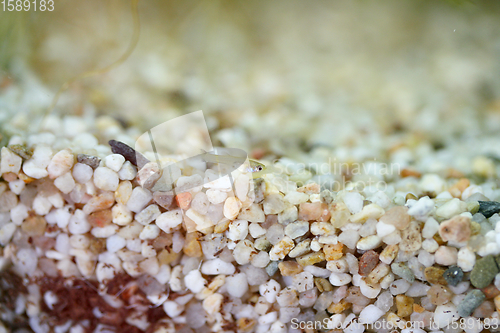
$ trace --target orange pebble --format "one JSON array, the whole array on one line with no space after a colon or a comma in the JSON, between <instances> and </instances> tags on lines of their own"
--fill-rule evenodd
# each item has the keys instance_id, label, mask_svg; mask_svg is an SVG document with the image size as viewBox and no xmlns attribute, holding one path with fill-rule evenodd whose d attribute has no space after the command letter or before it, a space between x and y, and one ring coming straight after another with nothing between
<instances>
[{"instance_id":1,"label":"orange pebble","mask_svg":"<svg viewBox=\"0 0 500 333\"><path fill-rule=\"evenodd\" d=\"M178 205L181 209L186 210L189 208L191 201L192 197L190 193L189 192L185 192L176 195L176 201Z\"/></svg>"}]
</instances>

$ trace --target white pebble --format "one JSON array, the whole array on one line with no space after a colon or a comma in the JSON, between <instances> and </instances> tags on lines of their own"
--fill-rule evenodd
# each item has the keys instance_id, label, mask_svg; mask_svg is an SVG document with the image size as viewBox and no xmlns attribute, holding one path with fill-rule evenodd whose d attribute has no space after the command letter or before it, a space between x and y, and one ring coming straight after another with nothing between
<instances>
[{"instance_id":1,"label":"white pebble","mask_svg":"<svg viewBox=\"0 0 500 333\"><path fill-rule=\"evenodd\" d=\"M24 173L28 176L32 178L39 179L48 176L47 166L48 166L51 160L53 152L52 152L51 148L42 144L37 145L31 158L23 163L22 169Z\"/></svg>"},{"instance_id":2,"label":"white pebble","mask_svg":"<svg viewBox=\"0 0 500 333\"><path fill-rule=\"evenodd\" d=\"M207 281L202 277L201 273L197 270L191 270L184 278L184 282L187 288L193 292L193 293L197 293L201 291L204 288Z\"/></svg>"},{"instance_id":3,"label":"white pebble","mask_svg":"<svg viewBox=\"0 0 500 333\"><path fill-rule=\"evenodd\" d=\"M357 213L361 211L363 207L363 202L364 198L363 197L360 193L356 192L348 192L344 194L343 200L350 212L353 214Z\"/></svg>"},{"instance_id":4,"label":"white pebble","mask_svg":"<svg viewBox=\"0 0 500 333\"><path fill-rule=\"evenodd\" d=\"M127 225L132 222L133 218L132 213L125 205L121 204L117 204L113 206L112 211L112 222L118 225L123 226Z\"/></svg>"},{"instance_id":5,"label":"white pebble","mask_svg":"<svg viewBox=\"0 0 500 333\"><path fill-rule=\"evenodd\" d=\"M135 215L135 220L140 223L144 225L147 225L156 219L161 215L161 213L158 206L154 204L150 205L144 209L139 213Z\"/></svg>"},{"instance_id":6,"label":"white pebble","mask_svg":"<svg viewBox=\"0 0 500 333\"><path fill-rule=\"evenodd\" d=\"M436 325L438 328L442 328L451 325L452 323L460 318L458 314L458 312L455 305L454 304L449 302L448 304L437 306L434 312L434 321Z\"/></svg>"},{"instance_id":7,"label":"white pebble","mask_svg":"<svg viewBox=\"0 0 500 333\"><path fill-rule=\"evenodd\" d=\"M106 167L97 167L94 172L94 183L96 187L102 190L107 191L114 191L118 188L119 180L118 174L114 171Z\"/></svg>"},{"instance_id":8,"label":"white pebble","mask_svg":"<svg viewBox=\"0 0 500 333\"><path fill-rule=\"evenodd\" d=\"M63 149L54 155L49 164L47 168L48 174L51 179L57 178L64 174L69 172L74 162L74 157L72 153L69 149Z\"/></svg>"},{"instance_id":9,"label":"white pebble","mask_svg":"<svg viewBox=\"0 0 500 333\"><path fill-rule=\"evenodd\" d=\"M368 298L372 299L376 298L379 294L381 290L381 286L378 284L370 285L366 283L362 278L359 283L360 290L363 295Z\"/></svg>"},{"instance_id":10,"label":"white pebble","mask_svg":"<svg viewBox=\"0 0 500 333\"><path fill-rule=\"evenodd\" d=\"M75 186L75 182L70 172L68 172L60 176L55 179L54 184L62 193L67 194L71 192Z\"/></svg>"},{"instance_id":11,"label":"white pebble","mask_svg":"<svg viewBox=\"0 0 500 333\"><path fill-rule=\"evenodd\" d=\"M214 258L216 259L211 259L204 262L201 267L201 271L203 274L210 275L217 275L221 274L228 275L232 274L235 272L235 268L233 264L224 261L218 258Z\"/></svg>"},{"instance_id":12,"label":"white pebble","mask_svg":"<svg viewBox=\"0 0 500 333\"><path fill-rule=\"evenodd\" d=\"M81 163L76 163L74 166L72 171L73 177L76 181L82 184L86 183L91 179L93 174L93 170L89 165Z\"/></svg>"},{"instance_id":13,"label":"white pebble","mask_svg":"<svg viewBox=\"0 0 500 333\"><path fill-rule=\"evenodd\" d=\"M70 219L68 225L68 229L70 233L75 234L84 234L88 232L91 228L91 226L87 221L87 219L85 213L81 210L77 209L74 214Z\"/></svg>"},{"instance_id":14,"label":"white pebble","mask_svg":"<svg viewBox=\"0 0 500 333\"><path fill-rule=\"evenodd\" d=\"M372 304L371 304L367 306L360 312L359 317L359 322L362 324L371 324L378 320L384 313L384 311L383 311L376 306Z\"/></svg>"},{"instance_id":15,"label":"white pebble","mask_svg":"<svg viewBox=\"0 0 500 333\"><path fill-rule=\"evenodd\" d=\"M105 164L106 167L116 172L118 172L122 167L125 161L125 159L122 155L118 154L113 154L106 156L104 160Z\"/></svg>"},{"instance_id":16,"label":"white pebble","mask_svg":"<svg viewBox=\"0 0 500 333\"><path fill-rule=\"evenodd\" d=\"M382 242L381 238L375 235L371 235L363 238L358 241L356 245L356 248L360 250L371 250L377 248Z\"/></svg>"},{"instance_id":17,"label":"white pebble","mask_svg":"<svg viewBox=\"0 0 500 333\"><path fill-rule=\"evenodd\" d=\"M117 235L112 235L106 239L106 247L109 252L114 253L120 250L126 246L126 240L123 238Z\"/></svg>"},{"instance_id":18,"label":"white pebble","mask_svg":"<svg viewBox=\"0 0 500 333\"><path fill-rule=\"evenodd\" d=\"M439 228L439 224L434 218L430 217L425 223L424 227L422 230L422 236L427 239L429 239L431 238L438 232Z\"/></svg>"},{"instance_id":19,"label":"white pebble","mask_svg":"<svg viewBox=\"0 0 500 333\"><path fill-rule=\"evenodd\" d=\"M257 238L266 234L266 229L262 228L259 223L251 223L248 228L250 234L253 238Z\"/></svg>"},{"instance_id":20,"label":"white pebble","mask_svg":"<svg viewBox=\"0 0 500 333\"><path fill-rule=\"evenodd\" d=\"M238 297L239 298L244 296L248 290L248 284L246 275L243 273L239 273L232 276L228 276L225 281L225 285L229 294L234 297Z\"/></svg>"},{"instance_id":21,"label":"white pebble","mask_svg":"<svg viewBox=\"0 0 500 333\"><path fill-rule=\"evenodd\" d=\"M468 272L472 270L475 264L476 260L476 256L474 252L468 247L466 246L467 247L463 247L458 251L457 258L457 264L464 272Z\"/></svg>"},{"instance_id":22,"label":"white pebble","mask_svg":"<svg viewBox=\"0 0 500 333\"><path fill-rule=\"evenodd\" d=\"M139 236L140 239L145 240L154 239L158 237L160 233L160 229L155 225L154 224L150 224L150 225L145 226L143 230L141 232Z\"/></svg>"},{"instance_id":23,"label":"white pebble","mask_svg":"<svg viewBox=\"0 0 500 333\"><path fill-rule=\"evenodd\" d=\"M169 233L175 228L182 223L183 218L181 209L173 209L175 210L168 211L158 216L155 222L158 227L162 230L167 233Z\"/></svg>"},{"instance_id":24,"label":"white pebble","mask_svg":"<svg viewBox=\"0 0 500 333\"><path fill-rule=\"evenodd\" d=\"M212 203L214 204L218 204L223 202L225 201L227 197L227 193L219 190L212 189L208 189L206 192L207 199Z\"/></svg>"},{"instance_id":25,"label":"white pebble","mask_svg":"<svg viewBox=\"0 0 500 333\"><path fill-rule=\"evenodd\" d=\"M445 266L449 266L453 265L457 263L457 258L458 252L456 248L452 247L444 246L440 246L435 253L435 262L438 264Z\"/></svg>"},{"instance_id":26,"label":"white pebble","mask_svg":"<svg viewBox=\"0 0 500 333\"><path fill-rule=\"evenodd\" d=\"M276 301L276 297L281 290L281 286L276 280L272 279L269 280L269 281L259 286L259 291L260 295L264 297L268 303L272 304Z\"/></svg>"},{"instance_id":27,"label":"white pebble","mask_svg":"<svg viewBox=\"0 0 500 333\"><path fill-rule=\"evenodd\" d=\"M135 187L132 192L128 201L127 202L127 206L129 210L135 213L138 213L142 211L152 199L152 197L151 193L147 190L141 187Z\"/></svg>"},{"instance_id":28,"label":"white pebble","mask_svg":"<svg viewBox=\"0 0 500 333\"><path fill-rule=\"evenodd\" d=\"M25 184L23 180L22 179L19 179L9 182L9 187L12 192L17 195L21 194L25 187Z\"/></svg>"},{"instance_id":29,"label":"white pebble","mask_svg":"<svg viewBox=\"0 0 500 333\"><path fill-rule=\"evenodd\" d=\"M422 249L430 253L432 253L436 252L439 247L439 245L434 239L430 238L425 240L422 243Z\"/></svg>"},{"instance_id":30,"label":"white pebble","mask_svg":"<svg viewBox=\"0 0 500 333\"><path fill-rule=\"evenodd\" d=\"M396 228L394 225L388 224L382 222L378 222L376 225L377 236L381 238L382 238L390 234L396 230Z\"/></svg>"},{"instance_id":31,"label":"white pebble","mask_svg":"<svg viewBox=\"0 0 500 333\"><path fill-rule=\"evenodd\" d=\"M1 151L0 170L0 174L11 172L16 174L19 173L21 166L22 162L22 158L16 154L6 147L2 147Z\"/></svg>"},{"instance_id":32,"label":"white pebble","mask_svg":"<svg viewBox=\"0 0 500 333\"><path fill-rule=\"evenodd\" d=\"M236 241L245 239L248 234L248 221L242 220L234 220L236 221L232 221L229 225L229 229L226 233L227 237L231 240Z\"/></svg>"},{"instance_id":33,"label":"white pebble","mask_svg":"<svg viewBox=\"0 0 500 333\"><path fill-rule=\"evenodd\" d=\"M91 229L91 233L94 237L99 238L107 238L117 233L118 229L119 229L117 225L112 224L102 227L95 227Z\"/></svg>"},{"instance_id":34,"label":"white pebble","mask_svg":"<svg viewBox=\"0 0 500 333\"><path fill-rule=\"evenodd\" d=\"M430 213L431 213L434 208L434 201L427 196L421 198L409 208L408 213L408 215L415 217L417 220L421 221L425 220Z\"/></svg>"},{"instance_id":35,"label":"white pebble","mask_svg":"<svg viewBox=\"0 0 500 333\"><path fill-rule=\"evenodd\" d=\"M46 197L39 193L35 198L33 201L33 209L35 213L42 216L48 214L51 208L52 208L52 204L50 202Z\"/></svg>"},{"instance_id":36,"label":"white pebble","mask_svg":"<svg viewBox=\"0 0 500 333\"><path fill-rule=\"evenodd\" d=\"M332 272L332 273L329 278L330 283L334 286L340 286L345 285L351 282L352 278L350 274L344 273L338 273Z\"/></svg>"},{"instance_id":37,"label":"white pebble","mask_svg":"<svg viewBox=\"0 0 500 333\"><path fill-rule=\"evenodd\" d=\"M305 271L292 276L292 284L298 292L304 292L313 288L314 286L314 280L313 274Z\"/></svg>"},{"instance_id":38,"label":"white pebble","mask_svg":"<svg viewBox=\"0 0 500 333\"><path fill-rule=\"evenodd\" d=\"M125 162L121 168L118 172L118 177L122 180L133 180L137 175L137 169L131 162L127 161L125 161Z\"/></svg>"},{"instance_id":39,"label":"white pebble","mask_svg":"<svg viewBox=\"0 0 500 333\"><path fill-rule=\"evenodd\" d=\"M16 225L20 226L24 220L25 219L29 216L29 211L28 207L23 204L20 203L15 207L11 209L10 213L10 217L13 223Z\"/></svg>"},{"instance_id":40,"label":"white pebble","mask_svg":"<svg viewBox=\"0 0 500 333\"><path fill-rule=\"evenodd\" d=\"M390 290L393 296L406 293L410 287L411 286L409 282L404 279L400 279L395 281L390 285Z\"/></svg>"},{"instance_id":41,"label":"white pebble","mask_svg":"<svg viewBox=\"0 0 500 333\"><path fill-rule=\"evenodd\" d=\"M5 246L9 243L13 235L17 228L17 226L13 223L6 223L0 230L0 245Z\"/></svg>"}]
</instances>

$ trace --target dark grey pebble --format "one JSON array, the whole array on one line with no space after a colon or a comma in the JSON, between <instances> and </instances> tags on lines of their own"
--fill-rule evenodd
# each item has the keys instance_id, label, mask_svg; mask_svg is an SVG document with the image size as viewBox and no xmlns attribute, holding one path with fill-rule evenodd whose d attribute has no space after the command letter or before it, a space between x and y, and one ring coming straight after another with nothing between
<instances>
[{"instance_id":1,"label":"dark grey pebble","mask_svg":"<svg viewBox=\"0 0 500 333\"><path fill-rule=\"evenodd\" d=\"M462 281L464 275L463 270L459 267L455 265L454 266L450 266L443 274L444 279L446 280L449 285L454 286L455 286Z\"/></svg>"},{"instance_id":2,"label":"dark grey pebble","mask_svg":"<svg viewBox=\"0 0 500 333\"><path fill-rule=\"evenodd\" d=\"M495 214L500 212L500 202L492 201L478 201L480 206L479 209L478 213L484 214L483 215L487 218L488 218Z\"/></svg>"},{"instance_id":3,"label":"dark grey pebble","mask_svg":"<svg viewBox=\"0 0 500 333\"><path fill-rule=\"evenodd\" d=\"M78 154L77 156L77 160L79 164L80 163L88 165L92 168L95 169L99 166L101 160L98 157L89 155L82 154Z\"/></svg>"},{"instance_id":4,"label":"dark grey pebble","mask_svg":"<svg viewBox=\"0 0 500 333\"><path fill-rule=\"evenodd\" d=\"M146 164L150 161L141 154L131 147L122 142L114 140L111 140L108 142L111 147L111 149L114 154L118 154L122 155L125 159L140 169Z\"/></svg>"},{"instance_id":5,"label":"dark grey pebble","mask_svg":"<svg viewBox=\"0 0 500 333\"><path fill-rule=\"evenodd\" d=\"M464 318L470 316L477 307L482 304L485 299L485 295L482 291L478 289L474 289L468 293L465 297L459 304L457 308L459 316Z\"/></svg>"}]
</instances>

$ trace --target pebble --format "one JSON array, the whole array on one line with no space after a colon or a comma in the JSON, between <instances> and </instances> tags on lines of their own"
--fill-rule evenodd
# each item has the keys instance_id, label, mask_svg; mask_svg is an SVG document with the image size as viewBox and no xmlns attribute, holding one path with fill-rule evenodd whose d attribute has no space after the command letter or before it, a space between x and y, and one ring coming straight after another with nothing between
<instances>
[{"instance_id":1,"label":"pebble","mask_svg":"<svg viewBox=\"0 0 500 333\"><path fill-rule=\"evenodd\" d=\"M420 221L425 221L434 208L435 205L433 200L431 199L427 196L421 198L408 209L408 215L412 216L416 219Z\"/></svg>"},{"instance_id":2,"label":"pebble","mask_svg":"<svg viewBox=\"0 0 500 333\"><path fill-rule=\"evenodd\" d=\"M395 301L397 309L397 315L402 318L407 317L408 317L413 313L413 309L414 299L410 297L403 295L398 295L395 297Z\"/></svg>"},{"instance_id":3,"label":"pebble","mask_svg":"<svg viewBox=\"0 0 500 333\"><path fill-rule=\"evenodd\" d=\"M300 294L300 292L304 292L310 290L314 287L314 275L309 272L305 271L294 275L292 278L292 285Z\"/></svg>"},{"instance_id":4,"label":"pebble","mask_svg":"<svg viewBox=\"0 0 500 333\"><path fill-rule=\"evenodd\" d=\"M480 289L486 287L494 280L495 276L499 271L498 267L492 254L477 260L475 265L470 274L470 281L473 286Z\"/></svg>"},{"instance_id":5,"label":"pebble","mask_svg":"<svg viewBox=\"0 0 500 333\"><path fill-rule=\"evenodd\" d=\"M280 194L270 194L264 199L263 206L263 210L266 215L273 214L278 214L282 212L286 207L285 202L284 204L283 196Z\"/></svg>"},{"instance_id":6,"label":"pebble","mask_svg":"<svg viewBox=\"0 0 500 333\"><path fill-rule=\"evenodd\" d=\"M438 264L445 266L449 266L454 265L457 263L458 253L457 249L454 247L444 246L440 246L435 253L435 262Z\"/></svg>"},{"instance_id":7,"label":"pebble","mask_svg":"<svg viewBox=\"0 0 500 333\"><path fill-rule=\"evenodd\" d=\"M299 243L289 252L288 256L291 258L295 258L305 254L311 250L310 247L311 240L309 239L307 239Z\"/></svg>"},{"instance_id":8,"label":"pebble","mask_svg":"<svg viewBox=\"0 0 500 333\"><path fill-rule=\"evenodd\" d=\"M391 269L394 274L404 279L410 283L413 283L415 280L415 276L411 269L403 263L392 263L391 265Z\"/></svg>"},{"instance_id":9,"label":"pebble","mask_svg":"<svg viewBox=\"0 0 500 333\"><path fill-rule=\"evenodd\" d=\"M377 266L379 259L379 254L373 250L369 250L362 255L359 261L359 269L358 271L361 276L366 276Z\"/></svg>"},{"instance_id":10,"label":"pebble","mask_svg":"<svg viewBox=\"0 0 500 333\"><path fill-rule=\"evenodd\" d=\"M494 201L478 201L479 203L479 209L478 213L482 214L484 217L489 218L495 214L500 212L500 202Z\"/></svg>"},{"instance_id":11,"label":"pebble","mask_svg":"<svg viewBox=\"0 0 500 333\"><path fill-rule=\"evenodd\" d=\"M42 144L36 146L32 157L28 160L23 163L22 168L25 175L32 178L36 179L40 179L48 176L47 166L48 166L52 158L53 153L51 148Z\"/></svg>"},{"instance_id":12,"label":"pebble","mask_svg":"<svg viewBox=\"0 0 500 333\"><path fill-rule=\"evenodd\" d=\"M202 291L205 286L207 282L202 276L200 272L197 270L191 270L186 276L185 274L184 280L185 286L194 293L198 293ZM243 290L243 285L242 288Z\"/></svg>"},{"instance_id":13,"label":"pebble","mask_svg":"<svg viewBox=\"0 0 500 333\"><path fill-rule=\"evenodd\" d=\"M69 149L63 149L54 155L51 160L47 168L48 175L52 180L67 173L70 171L74 163L74 157L72 153Z\"/></svg>"},{"instance_id":14,"label":"pebble","mask_svg":"<svg viewBox=\"0 0 500 333\"><path fill-rule=\"evenodd\" d=\"M481 305L485 299L485 295L481 290L475 289L469 292L462 301L458 304L457 309L459 316L464 317L464 318L469 316L473 313L475 309Z\"/></svg>"},{"instance_id":15,"label":"pebble","mask_svg":"<svg viewBox=\"0 0 500 333\"><path fill-rule=\"evenodd\" d=\"M422 230L422 237L429 239L433 237L439 230L439 223L433 218L431 217L425 222L424 227Z\"/></svg>"},{"instance_id":16,"label":"pebble","mask_svg":"<svg viewBox=\"0 0 500 333\"><path fill-rule=\"evenodd\" d=\"M381 237L382 238L393 233L396 229L396 227L395 226L391 224L387 224L383 222L378 222L376 225L377 236Z\"/></svg>"},{"instance_id":17,"label":"pebble","mask_svg":"<svg viewBox=\"0 0 500 333\"><path fill-rule=\"evenodd\" d=\"M221 274L228 275L234 274L235 270L235 268L233 264L224 261L218 258L214 258L216 259L211 259L204 262L201 267L201 273L208 275L217 275Z\"/></svg>"},{"instance_id":18,"label":"pebble","mask_svg":"<svg viewBox=\"0 0 500 333\"><path fill-rule=\"evenodd\" d=\"M357 242L356 247L359 250L363 250L363 251L375 249L376 248L382 244L382 239L379 237L375 235L370 235L372 236L368 236L361 239Z\"/></svg>"},{"instance_id":19,"label":"pebble","mask_svg":"<svg viewBox=\"0 0 500 333\"><path fill-rule=\"evenodd\" d=\"M308 254L307 254L296 258L296 260L300 265L304 267L309 265L313 265L320 262L324 261L325 259L323 252L316 252Z\"/></svg>"},{"instance_id":20,"label":"pebble","mask_svg":"<svg viewBox=\"0 0 500 333\"><path fill-rule=\"evenodd\" d=\"M325 259L328 261L331 261L340 259L343 255L343 249L344 247L342 243L338 242L337 244L327 244L323 247L323 251L325 255Z\"/></svg>"},{"instance_id":21,"label":"pebble","mask_svg":"<svg viewBox=\"0 0 500 333\"><path fill-rule=\"evenodd\" d=\"M123 165L125 161L125 159L122 155L118 154L111 154L107 156L106 156L104 160L105 166L110 169L116 172L119 172Z\"/></svg>"},{"instance_id":22,"label":"pebble","mask_svg":"<svg viewBox=\"0 0 500 333\"><path fill-rule=\"evenodd\" d=\"M291 238L287 236L286 236L281 240L275 245L274 245L269 253L270 260L274 261L284 259L285 256L292 250L295 245L295 244Z\"/></svg>"},{"instance_id":23,"label":"pebble","mask_svg":"<svg viewBox=\"0 0 500 333\"><path fill-rule=\"evenodd\" d=\"M378 219L386 212L381 207L375 204L369 204L365 206L364 206L361 212L355 214L350 217L349 220L354 223L363 223L367 220L371 218L374 219Z\"/></svg>"},{"instance_id":24,"label":"pebble","mask_svg":"<svg viewBox=\"0 0 500 333\"><path fill-rule=\"evenodd\" d=\"M238 198L234 197L228 197L225 202L224 205L223 213L226 218L230 220L231 220L235 219L238 215L242 206L242 204Z\"/></svg>"},{"instance_id":25,"label":"pebble","mask_svg":"<svg viewBox=\"0 0 500 333\"><path fill-rule=\"evenodd\" d=\"M360 312L358 319L361 324L372 324L385 314L385 312L376 306L372 304L371 304L367 306Z\"/></svg>"},{"instance_id":26,"label":"pebble","mask_svg":"<svg viewBox=\"0 0 500 333\"><path fill-rule=\"evenodd\" d=\"M131 162L127 161L123 162L123 166L119 169L118 174L120 180L133 180L136 178L137 174L137 169Z\"/></svg>"},{"instance_id":27,"label":"pebble","mask_svg":"<svg viewBox=\"0 0 500 333\"><path fill-rule=\"evenodd\" d=\"M11 172L16 174L20 172L22 162L22 158L17 154L16 154L10 149L6 147L2 147L1 149L0 172L0 174L3 174Z\"/></svg>"},{"instance_id":28,"label":"pebble","mask_svg":"<svg viewBox=\"0 0 500 333\"><path fill-rule=\"evenodd\" d=\"M355 230L345 230L345 231L341 233L338 237L338 241L344 244L347 248L351 249L355 249L358 242L360 238L359 233Z\"/></svg>"},{"instance_id":29,"label":"pebble","mask_svg":"<svg viewBox=\"0 0 500 333\"><path fill-rule=\"evenodd\" d=\"M313 222L310 227L311 234L315 235L324 236L334 235L335 233L335 228L331 223L327 222Z\"/></svg>"},{"instance_id":30,"label":"pebble","mask_svg":"<svg viewBox=\"0 0 500 333\"><path fill-rule=\"evenodd\" d=\"M391 225L399 230L403 230L407 228L410 223L410 217L408 214L408 208L403 206L395 206L387 211L384 215L380 217L380 222Z\"/></svg>"},{"instance_id":31,"label":"pebble","mask_svg":"<svg viewBox=\"0 0 500 333\"><path fill-rule=\"evenodd\" d=\"M282 276L292 276L297 274L303 271L303 267L300 265L295 261L281 261L283 262L279 262L278 267Z\"/></svg>"},{"instance_id":32,"label":"pebble","mask_svg":"<svg viewBox=\"0 0 500 333\"><path fill-rule=\"evenodd\" d=\"M106 167L97 167L94 172L94 183L96 187L102 190L107 191L114 191L118 188L119 180L118 174L114 171Z\"/></svg>"},{"instance_id":33,"label":"pebble","mask_svg":"<svg viewBox=\"0 0 500 333\"><path fill-rule=\"evenodd\" d=\"M464 275L462 270L460 267L453 265L454 266L450 266L443 274L443 277L449 285L454 286L458 285L462 280Z\"/></svg>"},{"instance_id":34,"label":"pebble","mask_svg":"<svg viewBox=\"0 0 500 333\"><path fill-rule=\"evenodd\" d=\"M147 225L158 218L161 214L161 213L158 206L154 204L148 206L140 212L139 213L135 215L135 220L143 225Z\"/></svg>"},{"instance_id":35,"label":"pebble","mask_svg":"<svg viewBox=\"0 0 500 333\"><path fill-rule=\"evenodd\" d=\"M285 235L286 235L293 239L302 236L308 232L309 230L309 222L305 221L299 221L288 224L285 229Z\"/></svg>"},{"instance_id":36,"label":"pebble","mask_svg":"<svg viewBox=\"0 0 500 333\"><path fill-rule=\"evenodd\" d=\"M229 223L229 230L226 232L227 238L236 241L245 239L248 234L248 221L244 220L236 220Z\"/></svg>"},{"instance_id":37,"label":"pebble","mask_svg":"<svg viewBox=\"0 0 500 333\"><path fill-rule=\"evenodd\" d=\"M417 251L421 248L422 242L421 236L420 229L419 225L415 222L411 222L408 227L401 232L401 236L402 240L399 244L400 251L413 252Z\"/></svg>"},{"instance_id":38,"label":"pebble","mask_svg":"<svg viewBox=\"0 0 500 333\"><path fill-rule=\"evenodd\" d=\"M436 215L443 218L448 219L452 218L454 216L464 212L467 211L467 204L463 201L457 198L455 198L450 200L437 209L436 210Z\"/></svg>"},{"instance_id":39,"label":"pebble","mask_svg":"<svg viewBox=\"0 0 500 333\"><path fill-rule=\"evenodd\" d=\"M471 235L470 220L467 216L455 216L449 220L442 222L439 227L439 234L444 241L450 241L460 243L468 241Z\"/></svg>"},{"instance_id":40,"label":"pebble","mask_svg":"<svg viewBox=\"0 0 500 333\"><path fill-rule=\"evenodd\" d=\"M348 192L344 194L343 200L345 204L351 213L352 215L361 211L363 207L363 201L364 199L362 195L358 192Z\"/></svg>"},{"instance_id":41,"label":"pebble","mask_svg":"<svg viewBox=\"0 0 500 333\"><path fill-rule=\"evenodd\" d=\"M240 214L238 215L238 219L242 219L251 222L261 223L265 221L265 216L264 212L260 206L261 205L255 203L246 208L241 210Z\"/></svg>"},{"instance_id":42,"label":"pebble","mask_svg":"<svg viewBox=\"0 0 500 333\"><path fill-rule=\"evenodd\" d=\"M442 305L452 300L453 294L448 288L444 286L439 284L435 284L429 288L427 292L427 296L432 304L437 305Z\"/></svg>"},{"instance_id":43,"label":"pebble","mask_svg":"<svg viewBox=\"0 0 500 333\"><path fill-rule=\"evenodd\" d=\"M77 162L83 164L84 164L92 168L92 169L96 169L100 164L100 158L94 156L83 154L77 154Z\"/></svg>"},{"instance_id":44,"label":"pebble","mask_svg":"<svg viewBox=\"0 0 500 333\"><path fill-rule=\"evenodd\" d=\"M392 245L386 246L379 256L380 261L388 265L392 263L392 262L396 257L399 251L399 245L396 244Z\"/></svg>"},{"instance_id":45,"label":"pebble","mask_svg":"<svg viewBox=\"0 0 500 333\"><path fill-rule=\"evenodd\" d=\"M141 187L135 187L126 203L129 210L135 213L138 213L142 211L152 199L152 195L151 194L148 190L144 189Z\"/></svg>"}]
</instances>

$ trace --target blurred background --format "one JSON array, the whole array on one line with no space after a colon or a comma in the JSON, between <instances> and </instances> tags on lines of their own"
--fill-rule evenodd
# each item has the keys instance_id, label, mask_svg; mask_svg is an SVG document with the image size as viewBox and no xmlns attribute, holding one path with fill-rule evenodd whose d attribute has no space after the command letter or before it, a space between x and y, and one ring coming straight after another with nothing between
<instances>
[{"instance_id":1,"label":"blurred background","mask_svg":"<svg viewBox=\"0 0 500 333\"><path fill-rule=\"evenodd\" d=\"M141 0L138 7L140 19L140 39L132 54L124 63L110 71L75 82L62 95L52 113L62 115L108 114L124 125L136 125L141 131L181 114L198 110L204 111L217 144L252 150L257 154L271 151L278 155L292 154L297 150L306 152L318 146L336 147L363 144L367 150L394 145L400 140L427 140L435 149L458 138L471 138L500 131L500 1L453 1L449 0L407 1L390 0L320 1L277 0L236 1L228 0L185 1ZM102 68L116 61L127 49L133 34L131 2L123 0L58 0L52 12L0 12L0 111L4 123L22 125L48 109L54 95L64 82L84 72Z\"/></svg>"}]
</instances>

